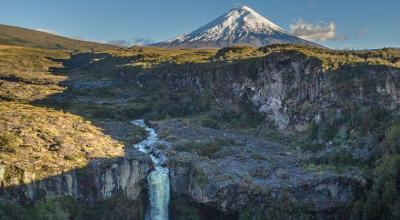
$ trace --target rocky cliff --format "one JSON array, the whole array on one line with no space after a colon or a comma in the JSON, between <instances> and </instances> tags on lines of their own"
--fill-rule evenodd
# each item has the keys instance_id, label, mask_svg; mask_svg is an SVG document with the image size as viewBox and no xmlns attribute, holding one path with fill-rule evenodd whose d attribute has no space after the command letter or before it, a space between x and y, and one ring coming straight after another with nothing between
<instances>
[{"instance_id":1,"label":"rocky cliff","mask_svg":"<svg viewBox=\"0 0 400 220\"><path fill-rule=\"evenodd\" d=\"M400 86L399 69L381 65L349 64L333 69L324 69L323 63L317 59L296 51L273 53L263 58L252 59L245 61L234 62L230 64L214 65L204 68L200 65L190 65L174 71L166 76L170 90L178 94L188 94L190 90L194 96L200 96L211 95L211 101L215 101L217 105L236 111L240 111L249 108L263 115L266 121L272 122L280 130L290 129L303 132L311 121L319 121L326 116L328 110L336 109L338 115L348 110L351 105L369 105L374 102L378 105L388 110L392 110L399 106Z\"/></svg>"},{"instance_id":2,"label":"rocky cliff","mask_svg":"<svg viewBox=\"0 0 400 220\"><path fill-rule=\"evenodd\" d=\"M174 192L200 204L205 204L225 213L236 213L240 216L274 216L281 217L318 216L322 218L347 218L355 201L363 198L372 181L362 167L368 165L383 153L379 143L385 138L385 130L394 122L398 114L400 87L400 69L394 67L359 63L345 64L332 68L325 68L323 61L297 51L275 52L264 57L214 65L189 65L178 67L173 71L155 76L165 83L175 100L187 108L198 108L208 103L207 117L213 119L217 124L204 124L214 129L195 127L192 118L182 124L166 122L160 124L161 134L164 128L168 137L172 136L172 145L177 147L170 153L171 186ZM276 130L283 139L275 141L281 142L290 135L290 147L269 143L220 130L226 116L215 114L216 108L226 112L232 112L233 117L251 120L254 115L263 122L257 126L256 133L264 135L263 130ZM236 143L220 147L212 141L221 137L230 139ZM213 153L203 153L202 146ZM183 142L180 140L194 140L194 143Z\"/></svg>"},{"instance_id":3,"label":"rocky cliff","mask_svg":"<svg viewBox=\"0 0 400 220\"><path fill-rule=\"evenodd\" d=\"M72 198L85 204L97 204L118 198L125 201L131 205L130 210L126 210L126 216L135 219L139 219L143 217L144 209L146 202L146 198L147 183L146 178L150 169L151 163L148 158L140 154L136 154L129 157L110 160L96 160L91 162L87 168L74 170L70 172L40 180L35 180L35 174L21 170L24 184L12 186L7 183L14 181L12 176L8 176L10 169L17 169L11 165L10 167L0 166L0 182L4 185L10 185L1 189L1 199L15 200L27 203L42 200L55 200L65 198ZM112 203L108 204L111 208Z\"/></svg>"},{"instance_id":4,"label":"rocky cliff","mask_svg":"<svg viewBox=\"0 0 400 220\"><path fill-rule=\"evenodd\" d=\"M0 197L0 216L8 216L2 210L13 210L3 206L3 199L28 202L28 209L52 211L47 201L60 203L63 210L83 218L95 217L129 219L142 218L146 203L146 176L150 168L149 160L128 147L145 136L144 132L128 122L134 118L144 118L156 128L162 141L156 149L167 156L172 190L171 215L176 219L198 218L207 219L255 219L267 216L271 218L346 218L351 215L363 218L398 217L398 190L400 151L398 140L400 133L400 76L398 51L389 49L374 51L339 51L282 45L261 48L237 47L219 50L172 50L153 48L134 48L123 50L58 56L50 61L40 50L35 52L46 66L35 71L49 70L37 79L37 72L26 75L29 65L14 73L8 68L0 79L1 116L0 131L0 177L3 186ZM19 47L16 60L28 59L27 52ZM66 76L54 78L50 70ZM72 198L73 202L63 202L65 198Z\"/></svg>"}]
</instances>

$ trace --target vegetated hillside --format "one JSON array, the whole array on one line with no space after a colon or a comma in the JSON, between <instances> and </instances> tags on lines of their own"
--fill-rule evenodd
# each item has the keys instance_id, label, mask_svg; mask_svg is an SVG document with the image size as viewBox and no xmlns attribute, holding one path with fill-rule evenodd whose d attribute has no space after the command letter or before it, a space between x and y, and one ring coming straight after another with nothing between
<instances>
[{"instance_id":1,"label":"vegetated hillside","mask_svg":"<svg viewBox=\"0 0 400 220\"><path fill-rule=\"evenodd\" d=\"M10 176L0 178L4 186L22 183L23 179L21 175L25 172L35 176L36 180L85 166L92 158L108 158L124 156L123 144L107 135L87 119L46 106L39 106L35 103L55 95L63 93L67 88L61 85L63 81L67 80L68 76L53 72L54 68L64 68L60 60L70 59L70 53L62 50L50 50L18 46L0 45L0 149L1 153L0 162L3 168L20 171L13 177L11 172L6 174ZM138 128L138 135L145 135L142 131Z\"/></svg>"},{"instance_id":2,"label":"vegetated hillside","mask_svg":"<svg viewBox=\"0 0 400 220\"><path fill-rule=\"evenodd\" d=\"M8 45L0 45L0 189L2 197L0 204L0 219L42 219L53 218L62 219L72 215L79 218L92 219L101 216L112 216L116 218L125 219L127 215L135 219L141 218L143 208L140 196L136 191L140 192L147 168L146 158L128 156L125 147L137 142L147 134L144 130L129 123L110 119L104 120L100 117L84 117L88 115L70 113L66 106L52 105L44 105L40 102L54 96L67 93L68 89L62 82L68 80L71 74L70 69L65 69L62 62L71 58L71 50L48 49ZM98 204L91 206L84 202L80 203L70 197L77 197L91 198L92 204L96 201L103 204L107 209ZM114 175L106 181L104 177L117 169L132 178L127 181L126 176ZM103 189L122 182L126 184L118 191L109 192ZM11 201L16 199L20 201L37 200L43 201L23 206ZM101 116L109 113L99 106L96 113ZM60 198L57 202L49 197ZM113 201L108 203L108 197L112 197ZM140 168L140 173L134 170ZM131 211L121 211L127 208ZM85 211L78 211L85 207ZM69 98L76 99L75 95ZM118 206L118 211L113 211ZM70 109L75 109L73 105Z\"/></svg>"},{"instance_id":3,"label":"vegetated hillside","mask_svg":"<svg viewBox=\"0 0 400 220\"><path fill-rule=\"evenodd\" d=\"M198 57L196 53L188 53L182 57L171 55L177 51L137 48L122 56L113 51L111 55L103 54L104 58L85 66L81 69L88 73L97 73L96 77L113 81L114 76L124 77L130 85L119 84L118 89L112 86L79 88L75 91L82 95L87 94L94 96L105 94L110 98L125 98L118 106L106 107L123 114L102 115L110 118L128 115L156 120L180 117L185 128L198 125L218 129L232 129L290 145L293 151L299 150L301 156L297 159L306 174L322 175L309 182L301 182L304 177L286 168L266 174L251 171L245 182L235 179L241 170L248 168L244 163L231 177L227 172L221 173L208 164L224 164L225 168L238 166L228 158L234 156L242 161L274 163L272 159L261 151L256 155L242 146L232 149L229 143L226 147L206 138L179 145L179 137L186 137L167 125L163 137L176 142L177 147L172 149L171 165L179 165L174 169L182 171L187 160L196 161L191 172L172 177L173 188L180 190L185 185L175 185L190 180L190 186L197 186L196 190L183 190L185 195L196 201L212 201L208 189L231 190L227 186L248 186L241 196L257 203L247 208L230 196L224 196L208 204L220 210L246 210L243 216L267 215L274 211L281 217L287 208L294 215L304 212L331 212L345 216L356 215L362 218L376 218L380 216L397 217L397 205L400 199L397 188L399 176L399 146L394 137L399 136L400 74L400 50L391 48L376 50L354 51L331 50L289 45L274 45L269 47L255 48L244 46L230 47ZM333 203L315 202L315 207L302 195L296 194L305 183L309 194L324 189L316 186L324 181L328 185L335 181L339 194L328 194L348 199L334 199ZM283 175L278 185L290 182L292 187L281 198L261 203L268 195L261 194L260 182ZM267 208L270 203L292 205L282 209ZM288 150L288 158L296 154ZM256 205L263 208L257 210L251 209ZM199 156L210 160L195 160ZM221 207L227 199L230 205ZM101 71L107 67L115 71ZM326 181L318 178L329 177ZM211 179L205 180L204 174ZM258 169L264 169L260 163ZM222 178L225 182L218 184ZM318 187L313 191L312 186ZM185 179L185 175L192 178Z\"/></svg>"},{"instance_id":4,"label":"vegetated hillside","mask_svg":"<svg viewBox=\"0 0 400 220\"><path fill-rule=\"evenodd\" d=\"M7 45L14 45L35 47L39 48L48 49L55 49L78 50L92 50L97 51L101 50L117 48L117 47L111 45L103 44L92 42L73 39L43 32L35 30L24 28L0 24L0 44Z\"/></svg>"},{"instance_id":5,"label":"vegetated hillside","mask_svg":"<svg viewBox=\"0 0 400 220\"><path fill-rule=\"evenodd\" d=\"M339 51L291 45L275 45L261 48L234 46L219 50L169 49L146 47L69 54L62 50L49 50L16 46L4 46L0 48L0 110L1 156L0 169L6 167L7 179L2 179L4 185L24 182L24 168L30 171L44 167L48 172L35 174L40 178L84 166L96 157L114 157L123 154L121 144L133 144L146 133L126 122L136 118L146 118L159 126L160 137L173 143L171 148L159 147L169 152L169 162L172 175L171 188L185 197L219 211L237 214L242 219L251 216L344 216L352 214L365 218L398 217L399 191L399 144L396 138L400 135L399 121L400 84L399 80L400 52L397 48L366 51ZM202 213L181 200L182 204L173 203L176 213ZM122 166L116 165L107 177L100 177L92 182L103 183L120 175L115 173ZM46 204L73 215L74 210L50 199ZM84 185L103 196L111 192L100 188L91 188ZM212 197L215 190L228 193ZM94 139L102 141L98 146L90 144ZM186 188L182 183L190 183L193 188ZM136 180L146 182L144 175ZM269 141L280 142L273 145ZM103 189L110 189L110 184Z\"/></svg>"}]
</instances>

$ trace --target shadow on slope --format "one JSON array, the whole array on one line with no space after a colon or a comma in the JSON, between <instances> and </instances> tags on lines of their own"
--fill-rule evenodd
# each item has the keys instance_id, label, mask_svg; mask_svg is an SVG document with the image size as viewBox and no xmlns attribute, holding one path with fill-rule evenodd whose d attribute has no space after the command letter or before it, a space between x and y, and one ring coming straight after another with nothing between
<instances>
[{"instance_id":1,"label":"shadow on slope","mask_svg":"<svg viewBox=\"0 0 400 220\"><path fill-rule=\"evenodd\" d=\"M138 118L144 118L154 120L170 117L178 117L207 112L215 108L228 108L235 109L238 115L247 113L252 114L258 110L250 102L250 91L244 93L239 96L233 94L231 85L249 80L257 81L260 73L260 67L264 67L267 61L263 58L254 58L229 62L219 61L207 63L195 63L179 64L168 62L163 62L148 68L133 65L141 57L116 57L106 53L95 54L91 53L74 54L70 59L60 60L63 64L64 68L53 68L51 72L68 77L62 84L68 88L61 93L55 94L32 103L37 106L54 108L61 111L70 112L92 122L113 138L125 144L125 154L133 156L112 159L108 158L99 158L92 161L88 167L72 171L24 185L6 188L2 193L5 197L30 201L29 197L36 199L69 196L93 205L100 200L109 199L122 194L122 198L129 198L128 194L140 187L145 188L144 177L149 168L148 160L129 147L142 139L145 135L141 130L130 125L129 121ZM356 64L345 65L326 75L339 84L335 87L339 98L338 105L355 100L357 104L368 105L379 96L374 92L377 85L385 83L372 70L383 71L393 77L393 81L398 88L398 76L388 71L386 66ZM352 86L354 82L361 83L366 90L363 95L368 97L368 102L354 97L358 92ZM299 54L289 54L287 59L277 60L276 67L289 65L293 57ZM139 202L135 216L142 214ZM143 196L139 191L135 198L140 201ZM363 73L370 73L371 78L364 78ZM299 102L308 101L309 97L302 97ZM128 188L127 181L133 184L135 188ZM233 101L231 106L226 105L226 100ZM127 169L130 173L127 179L121 180L126 176ZM370 79L374 81L374 86L369 85Z\"/></svg>"}]
</instances>

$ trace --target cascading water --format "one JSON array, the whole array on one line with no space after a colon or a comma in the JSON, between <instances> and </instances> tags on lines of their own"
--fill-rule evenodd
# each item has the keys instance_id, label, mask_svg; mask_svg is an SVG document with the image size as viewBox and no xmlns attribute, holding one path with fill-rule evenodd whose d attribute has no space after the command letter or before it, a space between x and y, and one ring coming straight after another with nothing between
<instances>
[{"instance_id":1,"label":"cascading water","mask_svg":"<svg viewBox=\"0 0 400 220\"><path fill-rule=\"evenodd\" d=\"M168 220L168 209L170 197L170 191L169 172L168 168L163 166L165 162L165 158L161 155L157 155L153 152L155 144L159 141L158 136L155 130L145 125L144 120L136 120L131 122L133 124L142 127L148 132L148 137L141 142L135 145L135 148L144 153L149 154L151 158L155 168L148 176L147 179L149 186L149 194L150 206L148 211L145 217L146 220Z\"/></svg>"}]
</instances>

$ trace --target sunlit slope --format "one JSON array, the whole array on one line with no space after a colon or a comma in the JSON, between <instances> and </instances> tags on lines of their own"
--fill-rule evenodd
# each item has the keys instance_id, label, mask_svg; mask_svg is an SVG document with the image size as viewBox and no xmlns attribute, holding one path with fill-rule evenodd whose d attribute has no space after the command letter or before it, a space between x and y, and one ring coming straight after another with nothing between
<instances>
[{"instance_id":1,"label":"sunlit slope","mask_svg":"<svg viewBox=\"0 0 400 220\"><path fill-rule=\"evenodd\" d=\"M101 50L117 48L115 46L80 40L59 36L35 30L17 27L5 25L0 24L0 44L7 45L14 45L36 47L46 49L58 49L81 50Z\"/></svg>"}]
</instances>

